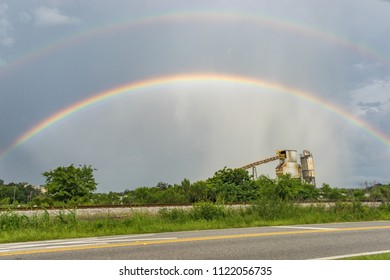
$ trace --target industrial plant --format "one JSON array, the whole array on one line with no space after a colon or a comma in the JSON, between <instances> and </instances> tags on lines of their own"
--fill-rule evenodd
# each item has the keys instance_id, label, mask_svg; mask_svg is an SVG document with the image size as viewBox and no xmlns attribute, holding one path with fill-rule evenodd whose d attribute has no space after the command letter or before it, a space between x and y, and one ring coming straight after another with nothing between
<instances>
[{"instance_id":1,"label":"industrial plant","mask_svg":"<svg viewBox=\"0 0 390 280\"><path fill-rule=\"evenodd\" d=\"M300 164L298 163L298 159L297 150L276 150L276 156L265 159L248 164L241 167L243 169L247 170L252 168L252 174L255 179L257 176L257 172L256 167L263 164L274 161L279 160L279 164L275 168L277 178L281 176L281 175L290 174L291 178L302 180L306 183L311 184L315 186L315 176L313 158L312 154L308 150L304 150L302 154L300 154Z\"/></svg>"}]
</instances>

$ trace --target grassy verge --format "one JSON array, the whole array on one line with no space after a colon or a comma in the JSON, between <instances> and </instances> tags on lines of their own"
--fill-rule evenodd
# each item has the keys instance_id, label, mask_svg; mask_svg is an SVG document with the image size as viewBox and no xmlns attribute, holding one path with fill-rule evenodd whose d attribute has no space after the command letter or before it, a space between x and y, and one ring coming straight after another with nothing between
<instances>
[{"instance_id":1,"label":"grassy verge","mask_svg":"<svg viewBox=\"0 0 390 280\"><path fill-rule=\"evenodd\" d=\"M343 260L390 260L390 253L384 253L383 254L365 255L361 256L357 256L346 258L341 259Z\"/></svg>"},{"instance_id":2,"label":"grassy verge","mask_svg":"<svg viewBox=\"0 0 390 280\"><path fill-rule=\"evenodd\" d=\"M360 203L347 204L339 203L329 208L318 206L304 207L278 201L262 200L250 207L235 209L221 205L206 203L195 204L190 210L176 209L162 209L158 214L140 213L135 213L127 217L117 218L106 216L87 218L78 217L76 212L71 210L65 210L56 216L50 216L47 212L41 215L29 216L17 214L13 212L0 212L0 243L26 241L70 238L141 233L151 233L177 231L244 227L278 225L338 222L380 220L390 220L390 204L384 204L376 208L364 206Z\"/></svg>"}]
</instances>

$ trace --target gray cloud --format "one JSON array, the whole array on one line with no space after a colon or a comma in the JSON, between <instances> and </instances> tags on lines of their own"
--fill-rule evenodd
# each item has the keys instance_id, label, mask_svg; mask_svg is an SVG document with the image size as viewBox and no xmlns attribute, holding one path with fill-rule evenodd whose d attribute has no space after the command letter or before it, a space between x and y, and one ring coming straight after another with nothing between
<instances>
[{"instance_id":1,"label":"gray cloud","mask_svg":"<svg viewBox=\"0 0 390 280\"><path fill-rule=\"evenodd\" d=\"M366 110L372 108L380 108L383 104L384 103L378 101L376 102L360 102L356 104L364 110Z\"/></svg>"},{"instance_id":2,"label":"gray cloud","mask_svg":"<svg viewBox=\"0 0 390 280\"><path fill-rule=\"evenodd\" d=\"M82 21L78 18L65 15L64 15L56 8L52 8L41 6L34 11L34 20L36 25L41 26L53 26L68 25L72 25L80 23Z\"/></svg>"},{"instance_id":3,"label":"gray cloud","mask_svg":"<svg viewBox=\"0 0 390 280\"><path fill-rule=\"evenodd\" d=\"M355 112L363 117L370 113L374 112L383 113L390 112L390 104L389 100L390 86L390 78L389 77L382 79L375 79L368 82L358 88L354 89L349 93L351 100L350 105Z\"/></svg>"},{"instance_id":4,"label":"gray cloud","mask_svg":"<svg viewBox=\"0 0 390 280\"><path fill-rule=\"evenodd\" d=\"M8 17L8 12L9 6L5 3L0 3L0 67L5 65L7 61L6 57L4 54L4 47L7 48L11 47L14 43L14 39L10 34L10 30L12 29L12 25Z\"/></svg>"},{"instance_id":5,"label":"gray cloud","mask_svg":"<svg viewBox=\"0 0 390 280\"><path fill-rule=\"evenodd\" d=\"M20 12L18 16L20 21L24 23L27 23L31 21L32 20L32 16L30 15L26 12Z\"/></svg>"}]
</instances>

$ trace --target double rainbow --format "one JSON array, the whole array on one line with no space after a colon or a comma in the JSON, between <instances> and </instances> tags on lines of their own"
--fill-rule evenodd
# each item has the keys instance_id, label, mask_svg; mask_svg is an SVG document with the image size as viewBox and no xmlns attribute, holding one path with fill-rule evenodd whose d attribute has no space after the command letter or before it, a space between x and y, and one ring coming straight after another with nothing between
<instances>
[{"instance_id":1,"label":"double rainbow","mask_svg":"<svg viewBox=\"0 0 390 280\"><path fill-rule=\"evenodd\" d=\"M45 44L17 57L7 65L0 69L0 78L3 76L60 50L118 31L149 26L156 26L160 24L195 22L226 23L253 23L257 25L290 32L346 48L380 62L390 66L390 57L350 39L301 23L260 14L226 11L197 11L178 11L162 14L147 15L125 19L110 23L85 29L53 42ZM281 92L304 100L331 112L341 117L352 124L365 130L374 137L385 144L390 146L390 137L337 105L318 97L311 93L295 88L259 79L223 74L212 74L199 73L195 74L175 75L154 78L123 85L95 94L59 111L38 123L22 134L7 148L0 153L0 160L17 148L45 130L71 115L90 106L116 97L143 92L168 85L185 84L190 86L194 84L211 82L223 85L246 85L271 91Z\"/></svg>"},{"instance_id":2,"label":"double rainbow","mask_svg":"<svg viewBox=\"0 0 390 280\"><path fill-rule=\"evenodd\" d=\"M255 89L259 89L286 94L303 100L339 116L355 126L365 130L375 138L385 144L390 146L390 137L337 105L332 103L313 94L299 89L268 81L245 77L226 74L218 74L212 73L208 74L202 73L196 73L194 74L187 74L166 76L154 78L123 85L100 92L89 97L59 111L38 123L21 135L4 151L0 155L0 161L17 148L30 140L39 134L72 115L89 107L115 98L119 98L131 94L135 94L154 90L168 86L178 86L180 85L193 86L200 84L212 83L217 85L226 86L233 85L248 86Z\"/></svg>"}]
</instances>

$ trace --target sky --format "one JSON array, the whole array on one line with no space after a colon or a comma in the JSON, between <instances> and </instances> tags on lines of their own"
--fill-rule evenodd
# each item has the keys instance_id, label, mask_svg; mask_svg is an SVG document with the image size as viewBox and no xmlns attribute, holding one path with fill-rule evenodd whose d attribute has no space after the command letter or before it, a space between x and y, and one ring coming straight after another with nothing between
<instances>
[{"instance_id":1,"label":"sky","mask_svg":"<svg viewBox=\"0 0 390 280\"><path fill-rule=\"evenodd\" d=\"M197 1L99 0L0 0L0 178L7 182L26 182L36 185L44 184L43 172L71 164L93 166L99 192L121 191L142 186L156 186L158 182L179 183L186 177L192 182L206 179L224 167L234 168L275 155L276 150L291 149L301 153L306 149L313 153L317 186L326 183L334 187L359 187L375 183L390 183L390 2L378 0L349 0L331 1L289 0L273 1L251 0L201 0ZM256 167L258 173L274 178L277 161Z\"/></svg>"}]
</instances>

